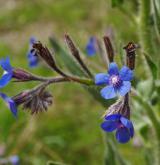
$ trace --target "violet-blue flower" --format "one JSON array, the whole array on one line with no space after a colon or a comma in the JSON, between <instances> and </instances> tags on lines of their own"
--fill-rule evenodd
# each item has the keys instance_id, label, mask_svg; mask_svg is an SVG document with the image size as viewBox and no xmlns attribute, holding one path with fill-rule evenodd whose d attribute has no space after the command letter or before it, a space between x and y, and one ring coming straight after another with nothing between
<instances>
[{"instance_id":1,"label":"violet-blue flower","mask_svg":"<svg viewBox=\"0 0 160 165\"><path fill-rule=\"evenodd\" d=\"M36 38L32 37L31 36L29 46L29 50L27 54L28 61L29 63L29 67L33 68L37 66L39 61L39 59L37 55L36 56L36 52L32 47L35 42L37 42Z\"/></svg>"},{"instance_id":2,"label":"violet-blue flower","mask_svg":"<svg viewBox=\"0 0 160 165\"><path fill-rule=\"evenodd\" d=\"M10 156L9 159L10 163L13 165L19 165L20 164L20 160L18 156L16 155L12 155L14 156Z\"/></svg>"},{"instance_id":3,"label":"violet-blue flower","mask_svg":"<svg viewBox=\"0 0 160 165\"><path fill-rule=\"evenodd\" d=\"M86 52L88 56L92 56L96 54L96 38L94 37L90 37L88 42L86 46Z\"/></svg>"},{"instance_id":4,"label":"violet-blue flower","mask_svg":"<svg viewBox=\"0 0 160 165\"><path fill-rule=\"evenodd\" d=\"M120 114L112 114L114 115L110 115L105 117L105 121L101 124L101 128L105 131L107 132L111 132L116 130L116 137L117 141L121 143L125 143L129 141L134 135L134 128L132 122L128 119Z\"/></svg>"},{"instance_id":5,"label":"violet-blue flower","mask_svg":"<svg viewBox=\"0 0 160 165\"><path fill-rule=\"evenodd\" d=\"M109 66L108 74L104 73L100 73L95 76L95 84L98 85L107 85L107 86L103 88L100 92L102 97L106 99L110 99L116 97L117 93L118 94L122 96L126 95L130 90L131 88L131 82L130 82L133 78L133 71L128 68L127 66L123 66L121 70L119 71L116 63L112 62Z\"/></svg>"},{"instance_id":6,"label":"violet-blue flower","mask_svg":"<svg viewBox=\"0 0 160 165\"><path fill-rule=\"evenodd\" d=\"M15 117L17 117L17 107L14 101L15 100L13 100L9 97L3 93L0 92L0 97L4 100L6 104L9 108L11 112L12 112Z\"/></svg>"},{"instance_id":7,"label":"violet-blue flower","mask_svg":"<svg viewBox=\"0 0 160 165\"><path fill-rule=\"evenodd\" d=\"M13 69L10 63L9 57L5 58L7 59L1 59L0 61L0 65L1 67L4 71L2 77L0 79L0 88L1 88L7 85L10 81L12 77L13 73Z\"/></svg>"}]
</instances>

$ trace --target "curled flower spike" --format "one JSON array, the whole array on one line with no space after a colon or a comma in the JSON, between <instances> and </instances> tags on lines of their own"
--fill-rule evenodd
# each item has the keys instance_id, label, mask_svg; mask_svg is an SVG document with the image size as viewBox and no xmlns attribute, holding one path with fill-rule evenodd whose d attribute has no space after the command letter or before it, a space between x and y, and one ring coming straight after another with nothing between
<instances>
[{"instance_id":1,"label":"curled flower spike","mask_svg":"<svg viewBox=\"0 0 160 165\"><path fill-rule=\"evenodd\" d=\"M6 59L1 59L0 61L0 65L4 71L4 72L1 78L0 79L0 88L1 88L7 85L10 81L12 77L13 73L13 69L11 65L10 66L10 61L8 56Z\"/></svg>"},{"instance_id":2,"label":"curled flower spike","mask_svg":"<svg viewBox=\"0 0 160 165\"><path fill-rule=\"evenodd\" d=\"M27 54L28 61L29 63L29 67L33 68L37 66L38 65L39 59L36 53L36 49L35 51L32 46L34 46L32 45L38 41L33 37L31 37L30 40L29 46L29 50Z\"/></svg>"},{"instance_id":3,"label":"curled flower spike","mask_svg":"<svg viewBox=\"0 0 160 165\"><path fill-rule=\"evenodd\" d=\"M0 97L4 100L7 105L12 113L13 113L14 116L17 117L17 108L15 103L14 100L9 97L3 93L0 93Z\"/></svg>"},{"instance_id":4,"label":"curled flower spike","mask_svg":"<svg viewBox=\"0 0 160 165\"><path fill-rule=\"evenodd\" d=\"M134 129L133 125L131 121L125 117L124 117L120 114L112 114L114 115L110 115L105 117L105 121L101 124L102 129L107 132L111 132L115 130L116 130L116 137L117 141L121 143L125 143L129 141L134 135Z\"/></svg>"},{"instance_id":5,"label":"curled flower spike","mask_svg":"<svg viewBox=\"0 0 160 165\"><path fill-rule=\"evenodd\" d=\"M96 38L94 37L90 37L88 42L86 46L86 52L88 56L92 56L96 54Z\"/></svg>"},{"instance_id":6,"label":"curled flower spike","mask_svg":"<svg viewBox=\"0 0 160 165\"><path fill-rule=\"evenodd\" d=\"M130 82L133 78L133 71L128 68L127 66L123 66L121 70L119 71L116 63L112 62L109 66L108 74L102 73L97 74L95 77L95 84L98 85L107 85L107 86L103 88L100 92L102 97L106 99L110 99L116 97L117 93L121 95L121 96L125 96L130 90L131 88L131 84Z\"/></svg>"}]
</instances>

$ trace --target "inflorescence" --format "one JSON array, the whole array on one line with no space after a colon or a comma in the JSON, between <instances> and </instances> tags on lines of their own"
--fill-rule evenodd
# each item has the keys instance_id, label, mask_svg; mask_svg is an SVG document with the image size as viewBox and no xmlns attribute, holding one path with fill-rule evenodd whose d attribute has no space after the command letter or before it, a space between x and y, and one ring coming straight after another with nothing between
<instances>
[{"instance_id":1,"label":"inflorescence","mask_svg":"<svg viewBox=\"0 0 160 165\"><path fill-rule=\"evenodd\" d=\"M102 86L102 89L100 91L100 95L105 99L111 99L121 96L116 102L111 105L105 113L104 117L104 121L101 125L101 127L104 131L109 132L116 131L116 139L121 143L126 143L133 137L134 133L134 128L132 123L130 120L130 104L129 102L130 98L131 82L130 82L133 78L133 71L135 64L135 52L137 45L131 42L126 46L124 48L126 52L126 64L119 70L117 65L114 61L114 53L112 45L110 40L106 35L104 38L104 42L107 53L106 57L109 62L108 69L108 73L99 73L94 76L94 75L90 70L81 56L79 51L72 40L69 35L65 34L65 40L67 45L70 50L72 56L79 65L83 74L84 72L84 77L78 77L77 75L69 74L63 71L57 64L55 58L47 47L33 37L30 39L29 48L27 55L29 66L32 68L37 67L40 61L44 61L54 72L58 73L59 77L42 77L31 73L23 69L19 68L15 68L11 66L9 57L0 60L0 66L4 71L2 76L0 80L0 88L5 87L12 79L16 82L37 81L41 82L41 84L32 89L25 90L16 95L12 97L8 97L5 93L0 92L0 96L5 102L15 117L17 117L18 112L17 107L21 105L23 106L23 109L27 109L33 114L38 113L43 111L47 111L48 107L52 104L52 93L48 92L47 88L50 84L64 82L74 82L91 87L98 86ZM97 41L95 37L91 37L88 42L86 48L86 53L90 56L94 56L97 52ZM54 40L51 41L55 42Z\"/></svg>"}]
</instances>

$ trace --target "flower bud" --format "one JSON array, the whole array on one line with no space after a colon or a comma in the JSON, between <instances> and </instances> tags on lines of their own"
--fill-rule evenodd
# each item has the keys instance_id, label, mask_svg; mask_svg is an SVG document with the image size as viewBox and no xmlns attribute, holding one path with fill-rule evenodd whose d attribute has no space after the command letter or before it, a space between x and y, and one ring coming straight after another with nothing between
<instances>
[{"instance_id":1,"label":"flower bud","mask_svg":"<svg viewBox=\"0 0 160 165\"><path fill-rule=\"evenodd\" d=\"M13 76L12 77L16 79L18 80L16 81L22 82L26 81L39 80L39 78L31 73L24 70L20 68L17 68L13 69Z\"/></svg>"}]
</instances>

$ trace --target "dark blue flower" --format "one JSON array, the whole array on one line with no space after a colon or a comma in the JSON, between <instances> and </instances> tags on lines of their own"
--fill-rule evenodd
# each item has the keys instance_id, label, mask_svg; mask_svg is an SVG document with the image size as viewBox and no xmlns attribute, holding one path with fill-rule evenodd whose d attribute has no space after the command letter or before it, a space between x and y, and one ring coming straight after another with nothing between
<instances>
[{"instance_id":1,"label":"dark blue flower","mask_svg":"<svg viewBox=\"0 0 160 165\"><path fill-rule=\"evenodd\" d=\"M15 100L13 100L9 97L3 93L0 93L0 97L4 100L6 104L9 108L15 117L17 117L17 107L14 101Z\"/></svg>"},{"instance_id":2,"label":"dark blue flower","mask_svg":"<svg viewBox=\"0 0 160 165\"><path fill-rule=\"evenodd\" d=\"M88 42L86 46L86 52L88 56L92 56L96 54L96 38L94 37L90 37Z\"/></svg>"},{"instance_id":3,"label":"dark blue flower","mask_svg":"<svg viewBox=\"0 0 160 165\"><path fill-rule=\"evenodd\" d=\"M123 66L121 70L119 71L116 63L112 62L109 66L108 74L102 73L97 74L95 77L95 84L98 85L108 85L102 89L100 93L101 93L102 97L104 97L106 99L110 99L116 97L117 93L118 93L122 96L126 95L130 90L131 88L131 84L130 82L133 78L133 71L128 68L127 66Z\"/></svg>"},{"instance_id":4,"label":"dark blue flower","mask_svg":"<svg viewBox=\"0 0 160 165\"><path fill-rule=\"evenodd\" d=\"M114 115L110 115L105 117L105 121L101 124L101 128L105 131L107 132L111 132L116 130L116 137L117 141L121 143L125 143L129 141L134 135L134 128L132 122L128 119L124 117L120 114L112 114Z\"/></svg>"},{"instance_id":5,"label":"dark blue flower","mask_svg":"<svg viewBox=\"0 0 160 165\"><path fill-rule=\"evenodd\" d=\"M33 68L37 66L39 61L39 59L37 55L36 56L36 51L34 50L32 46L34 46L32 45L38 41L33 37L31 37L30 40L29 46L29 50L27 54L28 61L29 63L29 67Z\"/></svg>"},{"instance_id":6,"label":"dark blue flower","mask_svg":"<svg viewBox=\"0 0 160 165\"><path fill-rule=\"evenodd\" d=\"M0 65L4 71L4 72L1 78L0 79L0 88L1 88L7 85L10 81L12 77L13 73L13 69L11 65L10 66L10 61L8 56L6 59L1 59L0 61Z\"/></svg>"}]
</instances>

